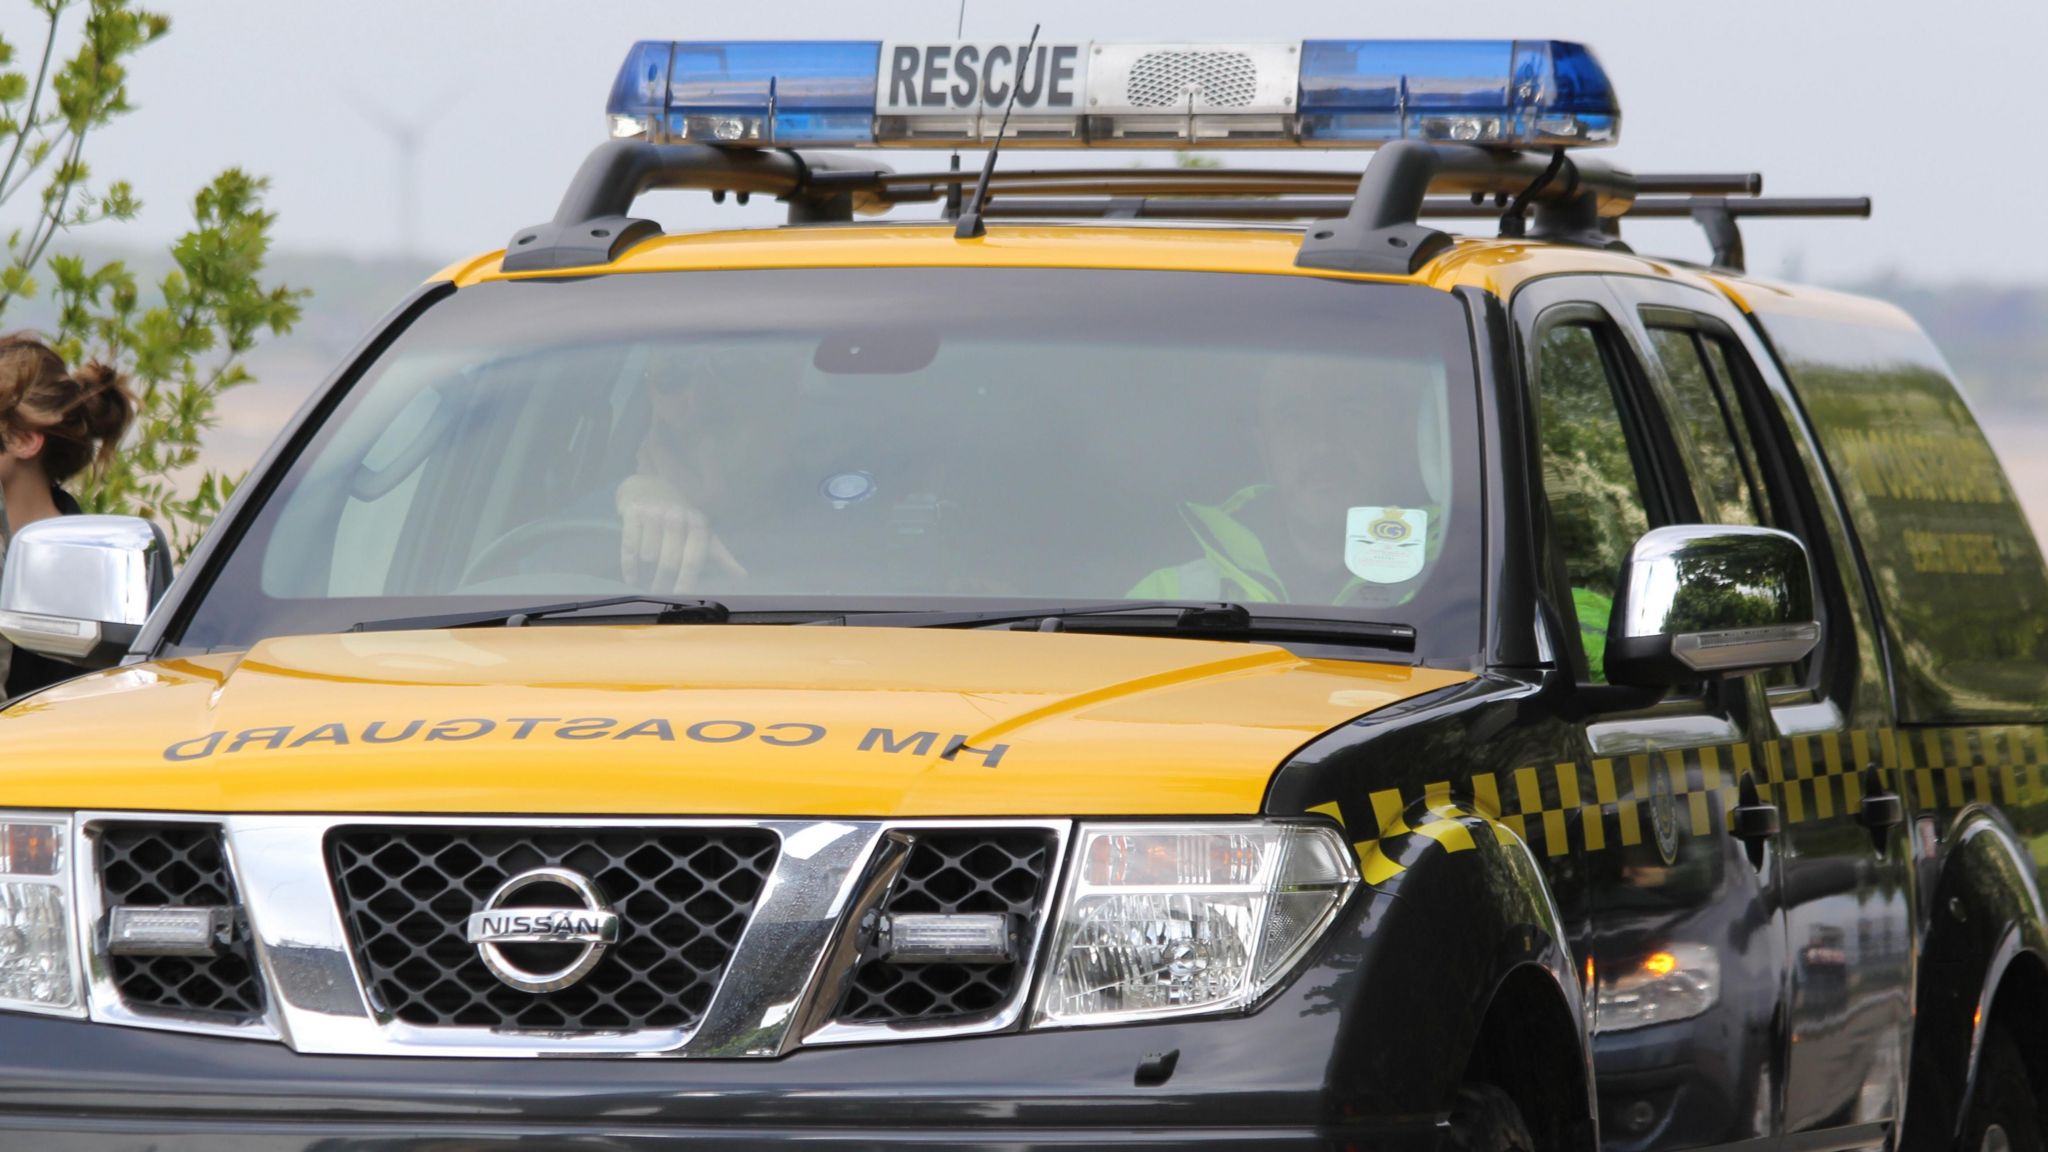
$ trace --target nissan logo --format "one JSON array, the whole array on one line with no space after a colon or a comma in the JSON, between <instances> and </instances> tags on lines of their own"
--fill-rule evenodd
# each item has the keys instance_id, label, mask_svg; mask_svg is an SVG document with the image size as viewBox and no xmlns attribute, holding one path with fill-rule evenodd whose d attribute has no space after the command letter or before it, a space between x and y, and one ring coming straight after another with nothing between
<instances>
[{"instance_id":1,"label":"nissan logo","mask_svg":"<svg viewBox=\"0 0 2048 1152\"><path fill-rule=\"evenodd\" d=\"M618 938L619 920L593 882L581 874L558 867L542 867L512 877L499 886L467 922L466 937L488 969L502 982L521 991L540 993L569 987L583 978ZM538 894L529 889L554 890L575 902L533 901ZM553 967L528 966L535 954L552 959L558 954L565 962ZM516 959L505 952L507 945L516 946ZM527 898L514 904L513 898L524 891Z\"/></svg>"}]
</instances>

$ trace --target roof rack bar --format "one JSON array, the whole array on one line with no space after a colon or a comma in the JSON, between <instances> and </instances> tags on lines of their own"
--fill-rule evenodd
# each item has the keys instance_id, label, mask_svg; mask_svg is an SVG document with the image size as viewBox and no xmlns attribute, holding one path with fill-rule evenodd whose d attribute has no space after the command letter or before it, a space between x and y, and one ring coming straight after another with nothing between
<instances>
[{"instance_id":1,"label":"roof rack bar","mask_svg":"<svg viewBox=\"0 0 2048 1152\"><path fill-rule=\"evenodd\" d=\"M1086 196L1135 197L1241 196L1266 197L1355 192L1363 175L1353 172L1294 169L1170 169L1166 170L1083 168L998 171L991 180L991 191L1007 197ZM850 172L814 177L818 186L859 186L869 189L868 194L883 203L928 202L942 198L942 190L967 184L972 176L948 172L891 173L870 179L865 173ZM1638 193L1698 195L1753 194L1763 186L1759 173L1667 174L1636 177ZM1462 218L1480 218L1505 208L1510 192L1496 189L1493 207L1448 213L1428 210L1424 215L1455 215ZM1246 210L1218 213L1225 218L1292 219L1310 212ZM1048 213L1007 207L994 215L1010 218ZM1147 209L1145 215L1182 218L1193 213ZM1092 216L1078 206L1061 209L1061 215Z\"/></svg>"},{"instance_id":2,"label":"roof rack bar","mask_svg":"<svg viewBox=\"0 0 2048 1152\"><path fill-rule=\"evenodd\" d=\"M1117 197L1074 199L1039 198L993 202L986 215L992 218L1060 219L1127 218L1205 220L1261 220L1286 221L1326 217L1346 211L1349 200L1325 199L1212 199L1174 196L1170 197Z\"/></svg>"},{"instance_id":3,"label":"roof rack bar","mask_svg":"<svg viewBox=\"0 0 2048 1152\"><path fill-rule=\"evenodd\" d=\"M1697 197L1689 201L1687 213L1705 232L1712 252L1711 263L1716 267L1739 273L1746 271L1746 257L1737 218L1755 216L1840 216L1867 217L1871 211L1869 198L1787 198L1774 201L1732 199L1717 197Z\"/></svg>"},{"instance_id":4,"label":"roof rack bar","mask_svg":"<svg viewBox=\"0 0 2048 1152\"><path fill-rule=\"evenodd\" d=\"M1178 196L1183 195L1248 196L1314 194L1349 196L1357 190L1358 180L1307 180L1254 175L1239 177L1187 179L1136 174L1120 178L1069 180L1042 174L1042 179L1014 180L992 187L992 191L1008 196L1096 194Z\"/></svg>"},{"instance_id":5,"label":"roof rack bar","mask_svg":"<svg viewBox=\"0 0 2048 1152\"><path fill-rule=\"evenodd\" d=\"M584 160L551 221L515 232L501 266L507 271L540 270L609 263L630 246L661 231L657 223L629 216L634 201L645 192L660 189L702 189L720 193L768 194L790 202L793 223L852 218L856 184L870 188L887 167L875 161L850 162L839 158L778 150L724 149L698 144L657 144L616 139L597 146ZM828 187L824 178L827 172L835 174Z\"/></svg>"},{"instance_id":6,"label":"roof rack bar","mask_svg":"<svg viewBox=\"0 0 2048 1152\"><path fill-rule=\"evenodd\" d=\"M1637 174L1636 181L1638 193L1644 195L1724 195L1755 196L1761 194L1764 180L1760 173L1730 173L1726 174Z\"/></svg>"},{"instance_id":7,"label":"roof rack bar","mask_svg":"<svg viewBox=\"0 0 2048 1152\"><path fill-rule=\"evenodd\" d=\"M1732 217L1869 217L1871 209L1870 197L1780 197L1728 198L1691 196L1637 198L1628 208L1622 219L1665 218L1689 218L1700 203L1708 201L1724 204ZM1469 199L1433 197L1425 202L1421 215L1425 217L1468 219L1489 219L1499 217L1500 209L1489 204L1474 204Z\"/></svg>"},{"instance_id":8,"label":"roof rack bar","mask_svg":"<svg viewBox=\"0 0 2048 1152\"><path fill-rule=\"evenodd\" d=\"M1164 191L1146 194L1176 194L1192 189L1222 191L1246 190L1250 195L1283 192L1355 192L1363 171L1287 168L1236 168L1163 169L1099 168L1018 169L1000 170L991 178L991 188L1045 185L1069 188L1074 184L1158 187ZM1762 191L1762 175L1757 173L1721 174L1636 174L1636 192L1645 195L1754 195ZM880 187L973 183L974 173L936 171L881 174L873 182Z\"/></svg>"},{"instance_id":9,"label":"roof rack bar","mask_svg":"<svg viewBox=\"0 0 2048 1152\"><path fill-rule=\"evenodd\" d=\"M1869 197L1757 197L1724 199L1718 202L1733 218L1766 217L1842 217L1865 218L1870 217L1872 202ZM1718 200L1710 197L1639 200L1627 214L1631 217L1647 218L1690 217L1703 202Z\"/></svg>"},{"instance_id":10,"label":"roof rack bar","mask_svg":"<svg viewBox=\"0 0 2048 1152\"><path fill-rule=\"evenodd\" d=\"M1217 169L1076 168L999 170L991 177L991 189L1025 186L1138 186L1162 188L1167 195L1194 189L1236 190L1241 188L1256 193L1282 191L1350 193L1355 190L1362 173L1358 171L1235 168ZM942 186L974 182L974 173L930 172L888 173L877 178L875 184L887 188L914 185Z\"/></svg>"},{"instance_id":11,"label":"roof rack bar","mask_svg":"<svg viewBox=\"0 0 2048 1152\"><path fill-rule=\"evenodd\" d=\"M1176 195L1160 197L1091 197L1015 199L990 209L990 218L1083 219L1126 217L1131 218L1195 220L1262 220L1281 221L1324 218L1349 210L1350 200L1290 197L1219 199ZM1868 217L1870 206L1869 198L1761 198L1728 200L1730 217ZM1420 218L1497 220L1502 210L1490 202L1476 204L1466 198L1432 197L1425 200ZM1694 197L1638 198L1620 219L1663 218L1691 218L1697 201Z\"/></svg>"}]
</instances>

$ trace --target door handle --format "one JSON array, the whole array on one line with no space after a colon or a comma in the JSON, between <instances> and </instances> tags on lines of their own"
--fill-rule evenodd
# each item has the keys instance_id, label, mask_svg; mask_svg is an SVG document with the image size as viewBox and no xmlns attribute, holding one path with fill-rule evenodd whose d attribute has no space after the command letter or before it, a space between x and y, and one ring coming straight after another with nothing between
<instances>
[{"instance_id":1,"label":"door handle","mask_svg":"<svg viewBox=\"0 0 2048 1152\"><path fill-rule=\"evenodd\" d=\"M1896 794L1887 792L1882 794L1865 796L1857 818L1864 827L1875 830L1887 828L1903 823L1904 815L1902 798Z\"/></svg>"},{"instance_id":2,"label":"door handle","mask_svg":"<svg viewBox=\"0 0 2048 1152\"><path fill-rule=\"evenodd\" d=\"M1864 768L1864 806L1855 811L1855 819L1870 835L1870 846L1881 856L1889 852L1893 826L1907 822L1907 801L1884 785L1884 779L1874 764Z\"/></svg>"},{"instance_id":3,"label":"door handle","mask_svg":"<svg viewBox=\"0 0 2048 1152\"><path fill-rule=\"evenodd\" d=\"M1739 780L1736 805L1729 812L1729 830L1732 835L1753 847L1758 847L1760 842L1776 836L1782 828L1778 806L1764 801L1753 777L1745 773Z\"/></svg>"},{"instance_id":4,"label":"door handle","mask_svg":"<svg viewBox=\"0 0 2048 1152\"><path fill-rule=\"evenodd\" d=\"M1739 779L1737 802L1728 812L1728 829L1731 835L1743 843L1745 853L1753 867L1762 871L1768 846L1781 830L1780 814L1776 805L1764 801L1753 777L1746 774Z\"/></svg>"},{"instance_id":5,"label":"door handle","mask_svg":"<svg viewBox=\"0 0 2048 1152\"><path fill-rule=\"evenodd\" d=\"M1731 835L1746 842L1762 841L1776 836L1781 830L1780 810L1773 804L1758 802L1738 805L1732 810L1730 824Z\"/></svg>"},{"instance_id":6,"label":"door handle","mask_svg":"<svg viewBox=\"0 0 2048 1152\"><path fill-rule=\"evenodd\" d=\"M1901 796L1887 788L1875 765L1866 767L1862 775L1864 794L1861 807L1856 816L1857 822L1872 833L1881 853L1887 830L1904 822L1904 806Z\"/></svg>"}]
</instances>

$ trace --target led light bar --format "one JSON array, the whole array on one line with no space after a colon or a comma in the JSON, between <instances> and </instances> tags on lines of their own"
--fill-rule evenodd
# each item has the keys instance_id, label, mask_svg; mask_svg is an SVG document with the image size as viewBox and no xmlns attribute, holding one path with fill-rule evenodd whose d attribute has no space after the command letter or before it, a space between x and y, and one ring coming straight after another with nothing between
<instances>
[{"instance_id":1,"label":"led light bar","mask_svg":"<svg viewBox=\"0 0 2048 1152\"><path fill-rule=\"evenodd\" d=\"M216 955L231 919L227 908L192 906L123 906L114 907L110 912L107 949L111 955L204 957Z\"/></svg>"},{"instance_id":2,"label":"led light bar","mask_svg":"<svg viewBox=\"0 0 2048 1152\"><path fill-rule=\"evenodd\" d=\"M1016 104L1005 138L1010 147L1255 147L1370 148L1401 139L1468 143L1510 149L1611 144L1619 140L1620 110L1609 79L1587 46L1567 41L1423 41L1313 40L1234 44L1042 42L1027 53L1023 42L824 41L640 42L626 55L606 108L613 136L741 147L950 147L991 141L1014 94Z\"/></svg>"},{"instance_id":3,"label":"led light bar","mask_svg":"<svg viewBox=\"0 0 2048 1152\"><path fill-rule=\"evenodd\" d=\"M898 964L965 962L1004 963L1015 960L1017 931L1009 916L1001 914L955 914L923 913L889 916L877 939L878 954Z\"/></svg>"}]
</instances>

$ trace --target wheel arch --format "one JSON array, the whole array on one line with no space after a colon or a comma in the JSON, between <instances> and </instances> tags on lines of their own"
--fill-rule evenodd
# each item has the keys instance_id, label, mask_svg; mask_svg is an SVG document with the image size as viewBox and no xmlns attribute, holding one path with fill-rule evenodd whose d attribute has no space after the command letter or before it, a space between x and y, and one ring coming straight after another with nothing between
<instances>
[{"instance_id":1,"label":"wheel arch","mask_svg":"<svg viewBox=\"0 0 2048 1152\"><path fill-rule=\"evenodd\" d=\"M2001 956L2002 964L1986 985L1988 1006L1974 1032L1972 1048L1972 1067L1967 1090L1974 1091L1986 1032L1992 1024L2004 1023L2022 1051L2037 1098L2048 1096L2048 1033L2038 1027L2010 1027L2015 1020L2048 1021L2048 954L2020 945L2017 929L2011 935L2012 947Z\"/></svg>"},{"instance_id":2,"label":"wheel arch","mask_svg":"<svg viewBox=\"0 0 2048 1152\"><path fill-rule=\"evenodd\" d=\"M1504 764L1555 763L1570 753L1570 730L1540 698L1555 678L1497 672L1363 716L1308 743L1277 770L1263 808L1272 815L1312 814L1337 821L1354 845L1373 911L1349 945L1357 979L1349 985L1339 1078L1366 1109L1449 1116L1468 1072L1504 1075L1517 1083L1503 1085L1539 1131L1564 1134L1543 1147L1592 1149L1596 1131L1589 1010L1572 947L1580 923L1563 912L1551 882L1577 883L1565 841L1536 845L1479 799L1474 777ZM1507 1035L1533 1021L1542 1031L1541 1052L1568 1072L1561 1078L1527 1069L1512 1048L1538 1049L1529 1035Z\"/></svg>"},{"instance_id":3,"label":"wheel arch","mask_svg":"<svg viewBox=\"0 0 2048 1152\"><path fill-rule=\"evenodd\" d=\"M2030 853L2000 813L1988 807L1965 812L1954 824L1924 911L1925 928L1914 992L1915 1010L1902 1147L1947 1147L1961 1138L1969 1099L1976 1086L1987 1029L2000 1021L2048 1019L2048 927ZM2038 1028L2011 1029L2021 1046L2037 1094L2048 1090L2048 1037Z\"/></svg>"},{"instance_id":4,"label":"wheel arch","mask_svg":"<svg viewBox=\"0 0 2048 1152\"><path fill-rule=\"evenodd\" d=\"M1465 1078L1495 1085L1510 1095L1542 1148L1578 1152L1595 1152L1594 1091L1583 1046L1570 1039L1584 1034L1573 1014L1570 1000L1550 970L1534 963L1512 967L1493 990L1467 1062Z\"/></svg>"},{"instance_id":5,"label":"wheel arch","mask_svg":"<svg viewBox=\"0 0 2048 1152\"><path fill-rule=\"evenodd\" d=\"M1502 1088L1514 1099L1543 1148L1593 1152L1596 1136L1592 1051L1582 990L1562 918L1531 846L1507 827L1467 805L1438 803L1427 810L1436 828L1457 824L1465 836L1410 837L1391 864L1401 870L1379 886L1399 908L1442 910L1442 914L1412 915L1399 948L1435 970L1433 995L1445 1006L1435 1094L1446 1111L1461 1084L1473 1077ZM1421 805L1407 815L1413 827L1423 826Z\"/></svg>"}]
</instances>

